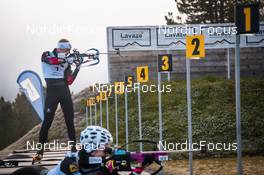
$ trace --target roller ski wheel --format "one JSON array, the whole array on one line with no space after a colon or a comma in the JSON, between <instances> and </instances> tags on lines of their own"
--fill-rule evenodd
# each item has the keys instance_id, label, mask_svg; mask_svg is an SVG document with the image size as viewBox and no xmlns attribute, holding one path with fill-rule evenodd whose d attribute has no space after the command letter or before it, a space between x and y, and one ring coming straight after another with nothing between
<instances>
[{"instance_id":1,"label":"roller ski wheel","mask_svg":"<svg viewBox=\"0 0 264 175\"><path fill-rule=\"evenodd\" d=\"M38 154L37 152L37 154L33 156L32 161L32 165L34 165L36 163L40 163L43 157L43 154Z\"/></svg>"}]
</instances>

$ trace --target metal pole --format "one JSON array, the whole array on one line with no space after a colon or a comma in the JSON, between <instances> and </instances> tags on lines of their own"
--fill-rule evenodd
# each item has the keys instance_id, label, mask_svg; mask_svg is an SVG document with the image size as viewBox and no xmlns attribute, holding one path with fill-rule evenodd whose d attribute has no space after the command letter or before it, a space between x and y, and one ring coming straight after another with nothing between
<instances>
[{"instance_id":1,"label":"metal pole","mask_svg":"<svg viewBox=\"0 0 264 175\"><path fill-rule=\"evenodd\" d=\"M228 80L230 80L230 48L227 48L227 72L228 70L227 74L228 72L227 78L228 76Z\"/></svg>"},{"instance_id":2,"label":"metal pole","mask_svg":"<svg viewBox=\"0 0 264 175\"><path fill-rule=\"evenodd\" d=\"M186 61L186 65L187 81L187 92L188 114L188 130L189 146L189 174L192 175L193 173L193 161L192 144L192 115L191 98L191 84L190 79L191 81L190 74L190 61L187 57Z\"/></svg>"},{"instance_id":3,"label":"metal pole","mask_svg":"<svg viewBox=\"0 0 264 175\"><path fill-rule=\"evenodd\" d=\"M237 148L237 171L239 175L242 175L243 173L242 160L242 152L241 133L241 109L240 90L240 35L236 35L236 48L235 52L236 56L235 67L235 73L236 81L235 79L236 87L236 130Z\"/></svg>"},{"instance_id":4,"label":"metal pole","mask_svg":"<svg viewBox=\"0 0 264 175\"><path fill-rule=\"evenodd\" d=\"M129 133L128 128L128 107L127 92L127 87L125 87L125 120L126 134L126 143L128 143L128 134L129 134L128 131ZM128 152L128 144L126 145L126 149Z\"/></svg>"},{"instance_id":5,"label":"metal pole","mask_svg":"<svg viewBox=\"0 0 264 175\"><path fill-rule=\"evenodd\" d=\"M167 80L170 81L171 77L170 78L171 74L170 72L167 72Z\"/></svg>"},{"instance_id":6,"label":"metal pole","mask_svg":"<svg viewBox=\"0 0 264 175\"><path fill-rule=\"evenodd\" d=\"M92 121L92 105L90 105L90 124L91 126L93 122Z\"/></svg>"},{"instance_id":7,"label":"metal pole","mask_svg":"<svg viewBox=\"0 0 264 175\"><path fill-rule=\"evenodd\" d=\"M159 141L162 141L163 140L163 136L162 134L163 130L162 123L163 122L162 115L162 108L161 93L161 74L162 73L158 72L158 88L159 86L158 91L158 103L159 107L158 105L159 115Z\"/></svg>"},{"instance_id":8,"label":"metal pole","mask_svg":"<svg viewBox=\"0 0 264 175\"><path fill-rule=\"evenodd\" d=\"M118 111L117 102L117 95L115 92L115 118L116 132L116 145L118 145L118 112L117 109Z\"/></svg>"},{"instance_id":9,"label":"metal pole","mask_svg":"<svg viewBox=\"0 0 264 175\"><path fill-rule=\"evenodd\" d=\"M102 128L102 101L100 99L100 125Z\"/></svg>"},{"instance_id":10,"label":"metal pole","mask_svg":"<svg viewBox=\"0 0 264 175\"><path fill-rule=\"evenodd\" d=\"M97 125L97 103L95 103L95 125Z\"/></svg>"},{"instance_id":11,"label":"metal pole","mask_svg":"<svg viewBox=\"0 0 264 175\"><path fill-rule=\"evenodd\" d=\"M141 87L139 83L138 94L138 110L139 124L139 140L142 140L142 122L141 119L142 121L141 114L141 93L140 95ZM140 151L144 150L143 149L143 146L141 142L140 143Z\"/></svg>"},{"instance_id":12,"label":"metal pole","mask_svg":"<svg viewBox=\"0 0 264 175\"><path fill-rule=\"evenodd\" d=\"M108 108L108 99L107 97L106 104L106 111L107 125L107 130L109 130L109 121Z\"/></svg>"},{"instance_id":13,"label":"metal pole","mask_svg":"<svg viewBox=\"0 0 264 175\"><path fill-rule=\"evenodd\" d=\"M86 105L86 128L88 125L88 107Z\"/></svg>"}]
</instances>

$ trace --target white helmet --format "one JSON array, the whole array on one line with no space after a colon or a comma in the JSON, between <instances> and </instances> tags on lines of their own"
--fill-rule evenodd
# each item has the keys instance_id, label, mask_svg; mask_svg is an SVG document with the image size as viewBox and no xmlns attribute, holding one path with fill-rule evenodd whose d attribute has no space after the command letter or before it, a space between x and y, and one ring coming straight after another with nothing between
<instances>
[{"instance_id":1,"label":"white helmet","mask_svg":"<svg viewBox=\"0 0 264 175\"><path fill-rule=\"evenodd\" d=\"M89 126L81 132L80 141L80 142L84 147L84 149L88 152L90 152L94 150L99 149L103 147L107 144L111 144L113 142L113 138L110 132L106 129L102 127L98 126L92 126L94 125L90 126Z\"/></svg>"}]
</instances>

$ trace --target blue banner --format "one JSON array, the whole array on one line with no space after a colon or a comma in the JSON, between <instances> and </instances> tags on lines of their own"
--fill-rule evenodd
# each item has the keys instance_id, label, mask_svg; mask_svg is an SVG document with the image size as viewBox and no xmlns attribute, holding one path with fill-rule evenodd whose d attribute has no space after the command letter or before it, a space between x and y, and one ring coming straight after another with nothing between
<instances>
[{"instance_id":1,"label":"blue banner","mask_svg":"<svg viewBox=\"0 0 264 175\"><path fill-rule=\"evenodd\" d=\"M27 98L28 100L31 104L34 109L35 110L42 121L44 120L44 99L43 88L41 80L37 73L28 70L23 72L18 76L17 81L18 85L19 83L20 88Z\"/></svg>"}]
</instances>

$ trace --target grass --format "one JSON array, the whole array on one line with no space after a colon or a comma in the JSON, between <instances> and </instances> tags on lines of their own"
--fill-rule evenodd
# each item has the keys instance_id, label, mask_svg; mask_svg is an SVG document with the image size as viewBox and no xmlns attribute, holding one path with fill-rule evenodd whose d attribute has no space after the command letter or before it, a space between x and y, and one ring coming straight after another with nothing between
<instances>
[{"instance_id":1,"label":"grass","mask_svg":"<svg viewBox=\"0 0 264 175\"><path fill-rule=\"evenodd\" d=\"M192 102L193 140L195 142L202 140L215 143L231 143L236 142L235 87L235 81L218 78L206 77L208 78L192 80L191 84ZM243 151L248 154L255 154L264 153L264 124L263 116L264 112L264 79L241 79L241 115ZM188 139L187 126L187 118L186 81L182 80L180 81L162 82L165 86L170 84L172 89L171 93L162 93L162 101L163 123L164 130L163 133L164 139L168 142L183 142ZM142 120L143 138L156 141L159 141L158 108L158 98L157 93L141 93L142 115ZM134 140L138 138L138 116L137 93L130 93L128 96L129 134L129 138ZM119 144L125 143L125 120L124 95L118 95L118 110ZM114 98L109 98L109 109L110 129L115 139L115 113ZM106 121L105 104L103 104L103 125L106 126ZM156 82L152 82L148 84L156 84ZM99 109L97 115L99 117Z\"/></svg>"}]
</instances>

